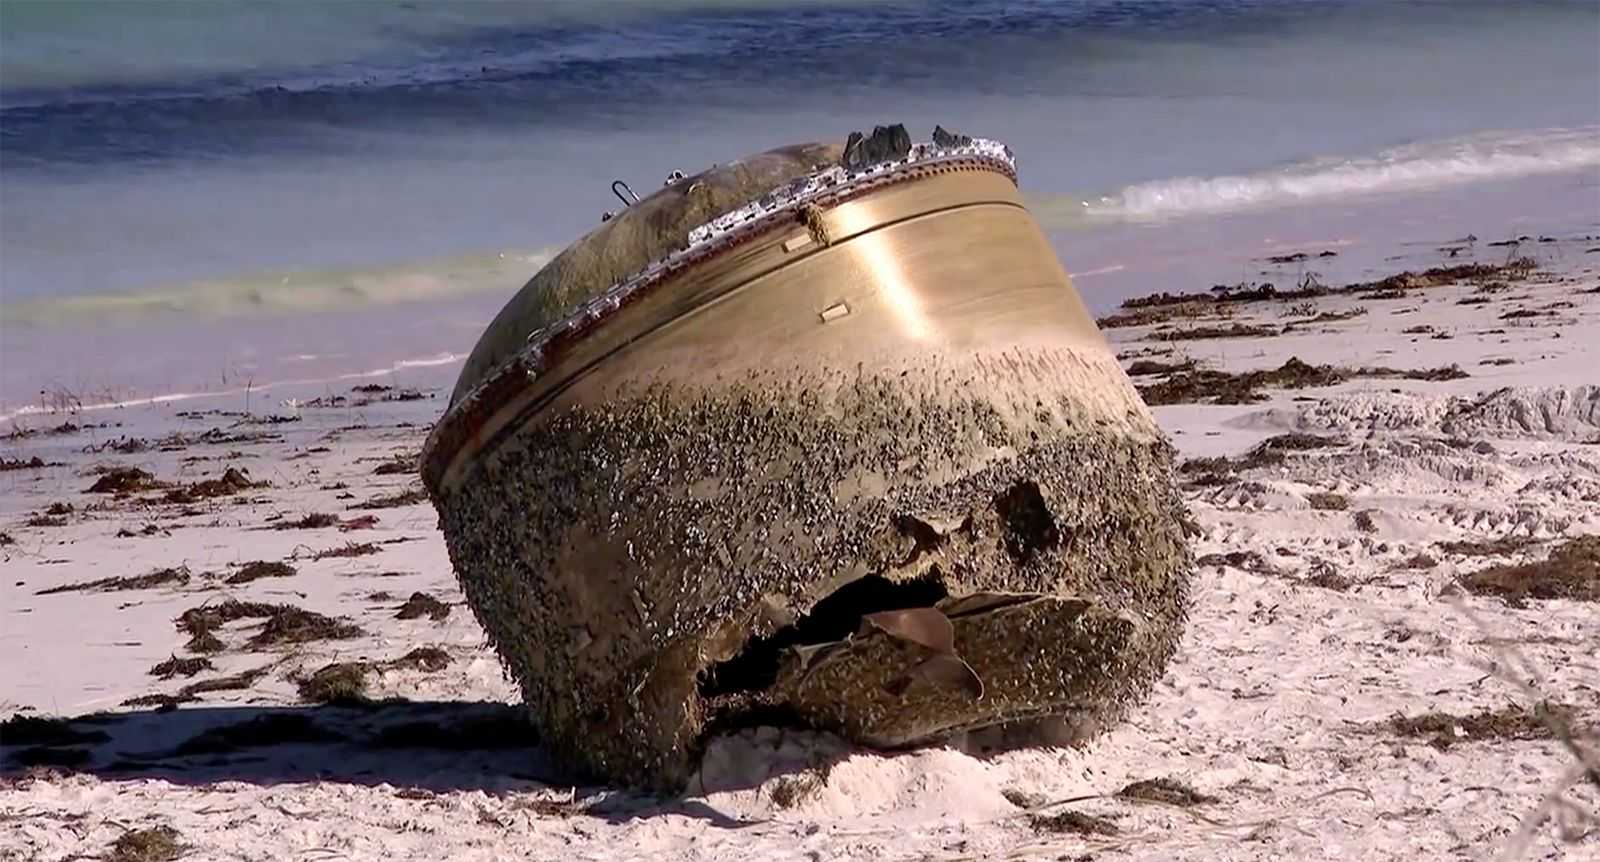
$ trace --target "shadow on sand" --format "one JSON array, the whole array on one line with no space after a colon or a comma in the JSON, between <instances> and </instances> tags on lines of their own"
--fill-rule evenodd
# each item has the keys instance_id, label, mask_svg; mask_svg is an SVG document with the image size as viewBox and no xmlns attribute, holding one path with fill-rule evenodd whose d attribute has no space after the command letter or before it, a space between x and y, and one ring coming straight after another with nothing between
<instances>
[{"instance_id":1,"label":"shadow on sand","mask_svg":"<svg viewBox=\"0 0 1600 862\"><path fill-rule=\"evenodd\" d=\"M418 797L463 790L555 797L537 802L552 815L584 815L619 821L670 814L702 818L715 827L738 828L756 823L733 818L690 796L666 797L604 787L556 768L518 706L491 702L426 702L394 700L306 706L206 706L95 714L75 718L15 717L0 725L0 787L56 771L93 775L107 781L154 779L194 786L236 781L265 785L315 782L397 787L399 794ZM718 790L745 789L759 781L719 783Z\"/></svg>"}]
</instances>

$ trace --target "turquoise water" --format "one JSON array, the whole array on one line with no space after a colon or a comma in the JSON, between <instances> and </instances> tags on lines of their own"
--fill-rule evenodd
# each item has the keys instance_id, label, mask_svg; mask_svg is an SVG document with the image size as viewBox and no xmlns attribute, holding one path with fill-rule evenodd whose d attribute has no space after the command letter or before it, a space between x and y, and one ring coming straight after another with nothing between
<instances>
[{"instance_id":1,"label":"turquoise water","mask_svg":"<svg viewBox=\"0 0 1600 862\"><path fill-rule=\"evenodd\" d=\"M1441 194L1472 210L1475 188L1517 213L1484 212L1480 232L1548 211L1579 229L1600 219L1600 3L1353 0L810 2L548 3L88 2L0 2L0 347L0 402L22 402L63 365L104 361L51 353L63 334L146 327L183 333L252 319L248 363L268 377L285 372L270 362L310 317L449 305L458 324L432 331L400 324L403 344L362 332L346 352L360 365L372 350L394 359L466 351L481 316L492 312L549 254L597 224L618 176L644 190L673 170L691 171L768 147L902 121L921 137L935 124L1005 140L1018 152L1024 190L1073 271L1123 267L1121 277L1079 282L1095 305L1139 289L1186 288L1238 269L1237 255L1193 253L1185 267L1142 272L1128 252L1202 235L1255 247L1286 221L1346 241L1363 227L1348 212L1382 213L1382 201ZM176 386L182 351L121 334L148 354L149 370L126 376L138 387Z\"/></svg>"}]
</instances>

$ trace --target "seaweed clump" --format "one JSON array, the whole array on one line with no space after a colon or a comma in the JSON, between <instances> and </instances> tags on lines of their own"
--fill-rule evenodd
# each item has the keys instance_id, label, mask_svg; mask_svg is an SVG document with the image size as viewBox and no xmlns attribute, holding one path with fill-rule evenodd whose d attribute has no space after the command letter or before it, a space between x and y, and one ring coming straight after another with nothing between
<instances>
[{"instance_id":1,"label":"seaweed clump","mask_svg":"<svg viewBox=\"0 0 1600 862\"><path fill-rule=\"evenodd\" d=\"M216 633L226 623L245 618L262 618L266 620L263 626L248 642L251 648L328 639L337 640L362 636L365 632L356 625L290 605L240 601L231 599L220 603L193 608L180 615L177 622L178 628L192 636L190 649L199 652L219 651L221 642ZM206 648L196 649L197 641Z\"/></svg>"},{"instance_id":2,"label":"seaweed clump","mask_svg":"<svg viewBox=\"0 0 1600 862\"><path fill-rule=\"evenodd\" d=\"M184 853L186 848L179 840L180 834L174 829L165 825L126 832L114 842L104 859L108 862L170 862L177 859Z\"/></svg>"},{"instance_id":3,"label":"seaweed clump","mask_svg":"<svg viewBox=\"0 0 1600 862\"><path fill-rule=\"evenodd\" d=\"M1584 536L1569 541L1553 550L1547 559L1519 564L1498 564L1462 577L1462 586L1473 594L1498 596L1514 606L1520 606L1528 599L1565 599L1595 602L1600 600L1600 536Z\"/></svg>"},{"instance_id":4,"label":"seaweed clump","mask_svg":"<svg viewBox=\"0 0 1600 862\"><path fill-rule=\"evenodd\" d=\"M1567 706L1546 702L1537 703L1531 711L1515 703L1496 710L1486 709L1464 716L1458 716L1438 711L1432 711L1412 716L1394 715L1384 725L1388 730L1401 736L1425 739L1430 746L1444 751L1459 743L1497 739L1510 740L1554 739L1553 725L1569 726L1573 711Z\"/></svg>"},{"instance_id":5,"label":"seaweed clump","mask_svg":"<svg viewBox=\"0 0 1600 862\"><path fill-rule=\"evenodd\" d=\"M1294 356L1279 367L1234 373L1209 369L1200 369L1172 374L1168 379L1138 388L1141 396L1149 406L1191 403L1227 405L1253 403L1266 400L1267 395L1260 390L1268 387L1294 389L1331 386L1356 378L1392 378L1427 381L1445 381L1466 378L1468 374L1455 365L1436 368L1403 370L1384 367L1345 368L1328 365L1311 365Z\"/></svg>"},{"instance_id":6,"label":"seaweed clump","mask_svg":"<svg viewBox=\"0 0 1600 862\"><path fill-rule=\"evenodd\" d=\"M112 469L106 472L87 489L87 493L105 493L121 496L141 491L163 487L162 483L158 482L151 473L135 467L123 467Z\"/></svg>"},{"instance_id":7,"label":"seaweed clump","mask_svg":"<svg viewBox=\"0 0 1600 862\"><path fill-rule=\"evenodd\" d=\"M46 595L70 592L103 592L148 589L163 586L184 586L190 581L191 575L187 568L182 567L160 569L144 575L134 576L116 576L89 581L68 584L37 591L35 595Z\"/></svg>"}]
</instances>

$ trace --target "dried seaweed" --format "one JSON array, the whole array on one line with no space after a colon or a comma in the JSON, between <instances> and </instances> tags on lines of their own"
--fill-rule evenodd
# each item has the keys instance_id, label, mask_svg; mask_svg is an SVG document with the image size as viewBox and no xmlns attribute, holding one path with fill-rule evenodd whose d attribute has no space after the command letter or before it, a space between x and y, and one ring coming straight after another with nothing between
<instances>
[{"instance_id":1,"label":"dried seaweed","mask_svg":"<svg viewBox=\"0 0 1600 862\"><path fill-rule=\"evenodd\" d=\"M1458 743L1496 739L1505 740L1532 740L1553 738L1549 719L1553 716L1570 725L1574 713L1570 707L1545 701L1535 705L1531 712L1516 703L1497 710L1485 709L1467 716L1457 716L1438 711L1433 711L1412 716L1396 715L1383 724L1387 729L1401 736L1423 738L1434 748L1445 750Z\"/></svg>"},{"instance_id":2,"label":"dried seaweed","mask_svg":"<svg viewBox=\"0 0 1600 862\"><path fill-rule=\"evenodd\" d=\"M147 574L138 576L120 576L64 585L37 591L35 595L45 595L72 592L103 592L145 589L168 585L179 586L186 585L190 579L190 572L184 567L157 570Z\"/></svg>"},{"instance_id":3,"label":"dried seaweed","mask_svg":"<svg viewBox=\"0 0 1600 862\"><path fill-rule=\"evenodd\" d=\"M447 618L451 611L451 606L423 592L414 592L395 614L397 619L412 619L427 616L434 621L441 621Z\"/></svg>"},{"instance_id":4,"label":"dried seaweed","mask_svg":"<svg viewBox=\"0 0 1600 862\"><path fill-rule=\"evenodd\" d=\"M1567 599L1583 601L1600 601L1600 536L1584 536L1569 541L1553 550L1546 560L1517 564L1498 564L1462 577L1463 587L1474 594L1498 596L1513 604L1519 604L1528 599Z\"/></svg>"},{"instance_id":5,"label":"dried seaweed","mask_svg":"<svg viewBox=\"0 0 1600 862\"><path fill-rule=\"evenodd\" d=\"M1172 778L1164 777L1134 782L1117 791L1116 796L1129 799L1157 802L1182 807L1192 807L1217 802L1217 798L1197 791L1189 785Z\"/></svg>"},{"instance_id":6,"label":"dried seaweed","mask_svg":"<svg viewBox=\"0 0 1600 862\"><path fill-rule=\"evenodd\" d=\"M135 467L122 467L112 469L103 474L87 489L86 493L103 493L122 495L164 487L163 483L158 482L151 473Z\"/></svg>"},{"instance_id":7,"label":"dried seaweed","mask_svg":"<svg viewBox=\"0 0 1600 862\"><path fill-rule=\"evenodd\" d=\"M292 566L282 562L252 561L242 565L239 570L225 579L225 583L232 585L245 584L263 578L277 578L294 576L297 572Z\"/></svg>"}]
</instances>

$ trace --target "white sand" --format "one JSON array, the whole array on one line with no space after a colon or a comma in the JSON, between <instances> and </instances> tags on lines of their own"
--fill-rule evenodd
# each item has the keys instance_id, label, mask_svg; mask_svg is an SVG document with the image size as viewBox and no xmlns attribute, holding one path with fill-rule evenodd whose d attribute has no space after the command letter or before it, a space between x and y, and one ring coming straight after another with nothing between
<instances>
[{"instance_id":1,"label":"white sand","mask_svg":"<svg viewBox=\"0 0 1600 862\"><path fill-rule=\"evenodd\" d=\"M1237 455L1271 435L1297 429L1349 437L1351 446L1298 453L1228 484L1190 490L1197 554L1253 552L1257 557L1200 567L1185 643L1151 700L1121 726L1079 750L1021 750L985 760L945 748L893 754L856 751L825 735L763 727L713 742L695 791L676 801L558 783L534 748L482 748L490 734L466 732L470 746L378 748L370 742L383 728L420 720L450 727L501 716L516 696L459 595L427 503L380 510L373 529L262 530L274 515L365 515L346 506L414 486L412 475L373 475L383 458L415 452L439 402L303 413L303 422L265 428L282 439L132 454L66 455L89 438L8 444L6 457L45 452L65 466L0 473L0 530L5 530L0 715L125 713L124 699L255 668L266 672L245 689L209 692L171 712L131 711L127 719L74 726L110 736L76 772L21 768L12 742L0 787L0 858L63 860L100 854L129 829L172 826L194 859L1079 859L1216 859L1484 858L1510 845L1519 826L1577 762L1553 739L1465 741L1440 749L1380 726L1389 716L1440 710L1458 715L1532 702L1520 678L1592 723L1600 718L1600 609L1591 603L1531 600L1523 607L1458 592L1456 577L1503 558L1444 553L1439 541L1523 537L1534 541L1510 557L1538 559L1561 539L1600 531L1600 301L1591 271L1519 284L1487 305L1457 305L1472 287L1433 288L1412 300L1318 299L1320 313L1365 305L1367 314L1273 338L1149 342L1150 327L1110 331L1120 350L1166 349L1227 369L1275 367L1292 355L1313 363L1421 368L1457 363L1472 376L1452 383L1358 379L1335 387L1271 392L1265 404L1156 408L1185 456ZM227 597L293 604L356 622L365 636L252 651L242 647L260 620L229 623L214 670L161 682L146 672L185 644L172 619L186 609ZM374 676L372 694L420 702L374 710L299 706L294 680L331 661L393 659L420 645L442 645L453 661L444 671L386 670ZM83 493L98 462L143 466L162 480L194 481L236 464L272 487L185 507L137 505ZM1579 781L1529 837L1530 857L1600 859L1600 791ZM205 729L279 715L300 716L343 738L174 756L171 750ZM192 572L188 585L116 592L36 595L51 586L180 565ZM1194 809L1110 797L1130 781L1171 776L1217 799ZM1024 807L1071 799L1037 813L1076 811L1110 819L1117 836L1036 831ZM231 587L201 573L228 574L248 560L290 560L298 574ZM413 590L455 604L446 620L393 618ZM351 542L387 542L376 555L312 561L310 555ZM65 527L23 525L54 501L74 504ZM1282 303L1244 307L1240 320L1282 324ZM1314 491L1344 494L1347 511L1311 509ZM1552 316L1500 320L1506 310L1560 303ZM1318 572L1350 579L1345 591L1309 582ZM192 433L230 420L201 418L180 423ZM1402 566L1417 553L1437 559L1432 569ZM165 532L117 539L152 522ZM1452 338L1400 332L1424 324ZM1357 529L1355 513L1365 511L1376 530ZM1535 674L1507 665L1520 654Z\"/></svg>"}]
</instances>

